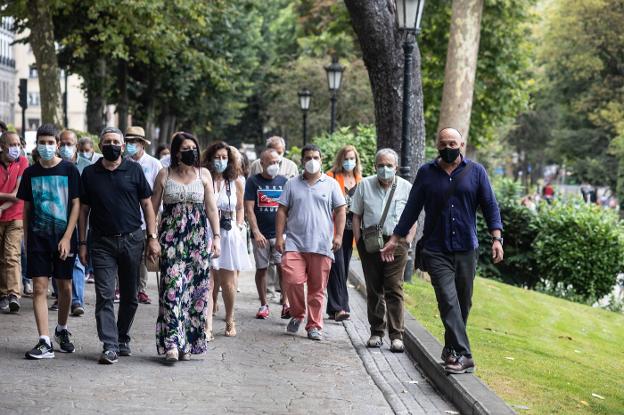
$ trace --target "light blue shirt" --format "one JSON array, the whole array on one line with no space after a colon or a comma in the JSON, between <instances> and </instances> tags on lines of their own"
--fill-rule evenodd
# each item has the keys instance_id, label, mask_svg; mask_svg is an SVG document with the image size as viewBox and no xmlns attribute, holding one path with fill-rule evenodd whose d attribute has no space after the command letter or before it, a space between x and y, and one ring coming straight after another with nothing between
<instances>
[{"instance_id":1,"label":"light blue shirt","mask_svg":"<svg viewBox=\"0 0 624 415\"><path fill-rule=\"evenodd\" d=\"M337 181L323 173L316 183L309 185L302 175L295 176L287 181L278 203L288 208L288 214L286 226L286 232L285 251L292 251L306 253L317 253L334 259L332 244L334 233L333 210L347 204Z\"/></svg>"}]
</instances>

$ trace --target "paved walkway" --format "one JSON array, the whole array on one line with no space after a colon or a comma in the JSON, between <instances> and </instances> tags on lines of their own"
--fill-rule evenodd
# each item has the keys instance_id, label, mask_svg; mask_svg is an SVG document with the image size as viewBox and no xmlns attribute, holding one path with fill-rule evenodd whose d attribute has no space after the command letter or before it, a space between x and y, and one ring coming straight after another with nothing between
<instances>
[{"instance_id":1,"label":"paved walkway","mask_svg":"<svg viewBox=\"0 0 624 415\"><path fill-rule=\"evenodd\" d=\"M394 355L386 349L370 350L362 346L367 336L364 301L358 292L351 290L354 319L343 324L327 321L322 343L306 339L304 330L296 337L284 334L286 321L279 319L279 305L273 305L270 320L255 320L257 303L252 273L242 273L236 313L238 334L236 338L223 337L224 323L222 310L217 314L214 324L216 336L207 355L171 366L164 365L155 352L154 328L158 305L140 305L133 327L132 357L120 357L120 362L112 366L98 365L96 361L102 348L97 338L94 316L94 285L86 285L86 315L79 318L70 317L69 327L78 351L70 355L57 352L55 360L31 361L24 359L24 353L34 345L37 339L31 300L23 298L21 314L0 316L0 413L113 413L194 413L281 414L330 413L334 414L457 413L450 404L438 395L416 369L406 355ZM151 277L149 296L156 299L155 278ZM54 327L57 317L51 313L50 326Z\"/></svg>"}]
</instances>

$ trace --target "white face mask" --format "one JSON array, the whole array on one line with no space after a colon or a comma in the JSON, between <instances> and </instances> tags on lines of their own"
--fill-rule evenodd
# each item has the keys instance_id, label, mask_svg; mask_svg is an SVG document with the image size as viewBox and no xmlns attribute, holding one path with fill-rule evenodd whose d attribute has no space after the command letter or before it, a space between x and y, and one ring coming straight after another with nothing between
<instances>
[{"instance_id":1,"label":"white face mask","mask_svg":"<svg viewBox=\"0 0 624 415\"><path fill-rule=\"evenodd\" d=\"M279 165L277 164L271 164L273 165L269 165L266 169L266 173L273 178L274 178L278 175L279 169Z\"/></svg>"},{"instance_id":2,"label":"white face mask","mask_svg":"<svg viewBox=\"0 0 624 415\"><path fill-rule=\"evenodd\" d=\"M315 174L319 171L321 166L320 161L319 161L315 159L311 159L305 163L305 170L310 174Z\"/></svg>"},{"instance_id":3,"label":"white face mask","mask_svg":"<svg viewBox=\"0 0 624 415\"><path fill-rule=\"evenodd\" d=\"M283 155L279 154L278 155L278 164L280 164L281 163L283 159Z\"/></svg>"},{"instance_id":4,"label":"white face mask","mask_svg":"<svg viewBox=\"0 0 624 415\"><path fill-rule=\"evenodd\" d=\"M387 167L383 166L385 167L379 167L377 170L377 175L380 180L382 180L389 181L393 179L395 175L395 171L393 168Z\"/></svg>"}]
</instances>

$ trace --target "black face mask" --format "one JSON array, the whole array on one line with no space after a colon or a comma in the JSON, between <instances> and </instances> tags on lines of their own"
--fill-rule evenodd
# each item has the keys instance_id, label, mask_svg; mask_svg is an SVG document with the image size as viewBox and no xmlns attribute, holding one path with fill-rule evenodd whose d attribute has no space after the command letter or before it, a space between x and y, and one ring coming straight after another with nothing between
<instances>
[{"instance_id":1,"label":"black face mask","mask_svg":"<svg viewBox=\"0 0 624 415\"><path fill-rule=\"evenodd\" d=\"M103 156L106 160L113 162L118 160L121 155L121 146L119 145L103 145L101 148Z\"/></svg>"},{"instance_id":2,"label":"black face mask","mask_svg":"<svg viewBox=\"0 0 624 415\"><path fill-rule=\"evenodd\" d=\"M197 149L189 149L191 150L180 151L180 161L184 164L188 166L195 166L197 163L198 157L198 153Z\"/></svg>"},{"instance_id":3,"label":"black face mask","mask_svg":"<svg viewBox=\"0 0 624 415\"><path fill-rule=\"evenodd\" d=\"M450 164L454 162L460 154L460 149L458 148L453 149L451 148L446 148L439 150L439 154L442 160L447 163Z\"/></svg>"}]
</instances>

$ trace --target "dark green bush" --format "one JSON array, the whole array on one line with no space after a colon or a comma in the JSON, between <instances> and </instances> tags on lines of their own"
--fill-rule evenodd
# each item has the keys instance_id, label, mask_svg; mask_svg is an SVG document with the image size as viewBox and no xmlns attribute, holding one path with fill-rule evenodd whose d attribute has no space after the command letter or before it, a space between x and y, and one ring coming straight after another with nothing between
<instances>
[{"instance_id":1,"label":"dark green bush","mask_svg":"<svg viewBox=\"0 0 624 415\"><path fill-rule=\"evenodd\" d=\"M614 213L592 205L580 204L555 204L555 205L541 209L537 220L532 226L538 231L533 246L539 275L555 284L561 283L565 286L572 286L576 294L581 296L585 301L592 302L610 293L616 281L617 274L623 270L624 247L622 229Z\"/></svg>"}]
</instances>

